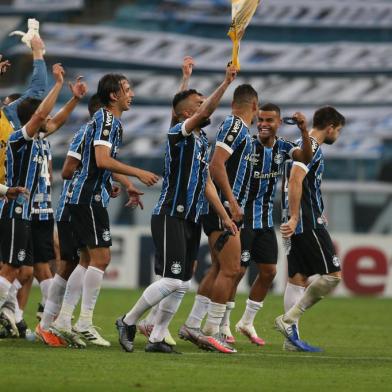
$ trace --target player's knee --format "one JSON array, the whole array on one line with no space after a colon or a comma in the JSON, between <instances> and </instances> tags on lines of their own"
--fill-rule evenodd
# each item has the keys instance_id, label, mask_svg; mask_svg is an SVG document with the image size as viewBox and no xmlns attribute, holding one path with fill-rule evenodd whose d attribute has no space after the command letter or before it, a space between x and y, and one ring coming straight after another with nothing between
<instances>
[{"instance_id":1,"label":"player's knee","mask_svg":"<svg viewBox=\"0 0 392 392\"><path fill-rule=\"evenodd\" d=\"M341 281L341 277L340 274L338 275L322 275L322 278L325 283L326 286L331 288L335 288L340 282Z\"/></svg>"},{"instance_id":2,"label":"player's knee","mask_svg":"<svg viewBox=\"0 0 392 392\"><path fill-rule=\"evenodd\" d=\"M163 277L163 278L159 280L160 284L165 287L168 291L169 292L173 292L178 290L182 290L185 282L179 279L178 279Z\"/></svg>"},{"instance_id":3,"label":"player's knee","mask_svg":"<svg viewBox=\"0 0 392 392\"><path fill-rule=\"evenodd\" d=\"M269 266L264 266L262 269L262 273L261 275L262 279L266 281L267 282L272 283L272 282L276 275L276 266L274 265L267 265Z\"/></svg>"}]
</instances>

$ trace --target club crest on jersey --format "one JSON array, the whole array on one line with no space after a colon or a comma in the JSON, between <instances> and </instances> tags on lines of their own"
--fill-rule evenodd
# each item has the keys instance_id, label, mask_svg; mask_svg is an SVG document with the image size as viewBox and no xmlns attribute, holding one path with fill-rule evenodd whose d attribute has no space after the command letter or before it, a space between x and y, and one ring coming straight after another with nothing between
<instances>
[{"instance_id":1,"label":"club crest on jersey","mask_svg":"<svg viewBox=\"0 0 392 392\"><path fill-rule=\"evenodd\" d=\"M283 155L280 153L276 153L278 154L275 154L274 158L274 162L279 165L283 162Z\"/></svg>"},{"instance_id":2,"label":"club crest on jersey","mask_svg":"<svg viewBox=\"0 0 392 392\"><path fill-rule=\"evenodd\" d=\"M171 266L171 272L176 275L180 274L182 270L181 264L178 262L174 261Z\"/></svg>"},{"instance_id":3,"label":"club crest on jersey","mask_svg":"<svg viewBox=\"0 0 392 392\"><path fill-rule=\"evenodd\" d=\"M96 202L100 202L101 200L101 196L100 195L96 195L95 194L94 199Z\"/></svg>"},{"instance_id":4,"label":"club crest on jersey","mask_svg":"<svg viewBox=\"0 0 392 392\"><path fill-rule=\"evenodd\" d=\"M332 261L333 265L336 267L340 267L340 260L338 256L336 255L334 255Z\"/></svg>"},{"instance_id":5,"label":"club crest on jersey","mask_svg":"<svg viewBox=\"0 0 392 392\"><path fill-rule=\"evenodd\" d=\"M185 209L183 205L178 205L176 209L177 211L177 212L181 213L184 212L184 208Z\"/></svg>"},{"instance_id":6,"label":"club crest on jersey","mask_svg":"<svg viewBox=\"0 0 392 392\"><path fill-rule=\"evenodd\" d=\"M325 222L323 220L322 217L318 217L317 219L317 223L321 225Z\"/></svg>"},{"instance_id":7,"label":"club crest on jersey","mask_svg":"<svg viewBox=\"0 0 392 392\"><path fill-rule=\"evenodd\" d=\"M105 230L104 231L102 235L102 237L105 242L110 241L111 237L111 234L109 230L107 229Z\"/></svg>"},{"instance_id":8,"label":"club crest on jersey","mask_svg":"<svg viewBox=\"0 0 392 392\"><path fill-rule=\"evenodd\" d=\"M15 213L17 214L21 214L23 210L22 207L18 206L15 208Z\"/></svg>"},{"instance_id":9,"label":"club crest on jersey","mask_svg":"<svg viewBox=\"0 0 392 392\"><path fill-rule=\"evenodd\" d=\"M234 136L232 135L228 135L227 139L230 143L231 142L234 140Z\"/></svg>"},{"instance_id":10,"label":"club crest on jersey","mask_svg":"<svg viewBox=\"0 0 392 392\"><path fill-rule=\"evenodd\" d=\"M20 260L21 262L25 260L26 256L26 251L23 249L21 249L18 253L17 257L19 262Z\"/></svg>"},{"instance_id":11,"label":"club crest on jersey","mask_svg":"<svg viewBox=\"0 0 392 392\"><path fill-rule=\"evenodd\" d=\"M108 136L110 132L108 131L110 130L107 129L103 130L103 134L104 136Z\"/></svg>"},{"instance_id":12,"label":"club crest on jersey","mask_svg":"<svg viewBox=\"0 0 392 392\"><path fill-rule=\"evenodd\" d=\"M241 261L244 262L248 262L250 260L251 256L249 250L246 250L242 252L241 257Z\"/></svg>"}]
</instances>

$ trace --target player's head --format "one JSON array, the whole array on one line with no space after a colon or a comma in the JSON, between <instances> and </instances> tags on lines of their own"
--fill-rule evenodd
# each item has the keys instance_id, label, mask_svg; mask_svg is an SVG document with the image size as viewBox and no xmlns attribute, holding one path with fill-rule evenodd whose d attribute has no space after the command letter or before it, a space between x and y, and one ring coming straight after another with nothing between
<instances>
[{"instance_id":1,"label":"player's head","mask_svg":"<svg viewBox=\"0 0 392 392\"><path fill-rule=\"evenodd\" d=\"M14 93L5 97L2 102L4 106L6 106L10 104L18 99L22 96L20 93Z\"/></svg>"},{"instance_id":2,"label":"player's head","mask_svg":"<svg viewBox=\"0 0 392 392\"><path fill-rule=\"evenodd\" d=\"M281 113L280 108L276 105L272 103L268 103L261 105L258 111L257 123L258 135L261 140L266 140L270 138L275 138L277 131L280 126L282 121L281 118Z\"/></svg>"},{"instance_id":3,"label":"player's head","mask_svg":"<svg viewBox=\"0 0 392 392\"><path fill-rule=\"evenodd\" d=\"M91 118L100 108L102 108L103 105L98 95L99 94L93 94L90 98L88 102L88 110Z\"/></svg>"},{"instance_id":4,"label":"player's head","mask_svg":"<svg viewBox=\"0 0 392 392\"><path fill-rule=\"evenodd\" d=\"M247 84L242 84L237 87L234 92L232 104L232 108L242 110L248 112L252 112L256 117L257 113L259 104L258 103L258 95L255 89L251 85Z\"/></svg>"},{"instance_id":5,"label":"player's head","mask_svg":"<svg viewBox=\"0 0 392 392\"><path fill-rule=\"evenodd\" d=\"M189 89L178 93L174 96L172 104L174 112L179 121L183 121L191 117L197 111L204 101L205 97L195 89ZM199 125L202 127L207 125L210 123L209 119L202 124Z\"/></svg>"},{"instance_id":6,"label":"player's head","mask_svg":"<svg viewBox=\"0 0 392 392\"><path fill-rule=\"evenodd\" d=\"M319 109L314 113L313 120L313 128L319 131L325 132L325 136L324 143L329 144L333 144L338 138L342 129L346 122L345 117L334 108L330 106L326 106Z\"/></svg>"},{"instance_id":7,"label":"player's head","mask_svg":"<svg viewBox=\"0 0 392 392\"><path fill-rule=\"evenodd\" d=\"M134 94L129 82L125 76L120 74L105 74L100 80L98 84L97 94L104 107L114 107L121 111L125 111L129 110Z\"/></svg>"},{"instance_id":8,"label":"player's head","mask_svg":"<svg viewBox=\"0 0 392 392\"><path fill-rule=\"evenodd\" d=\"M23 127L31 118L38 108L42 101L38 99L32 98L25 98L18 104L17 109L17 114L20 122Z\"/></svg>"}]
</instances>

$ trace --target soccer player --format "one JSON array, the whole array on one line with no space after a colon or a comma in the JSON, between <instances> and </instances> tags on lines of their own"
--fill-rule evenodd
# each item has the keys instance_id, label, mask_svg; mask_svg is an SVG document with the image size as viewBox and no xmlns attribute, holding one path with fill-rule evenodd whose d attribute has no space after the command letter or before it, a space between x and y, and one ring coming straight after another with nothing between
<instances>
[{"instance_id":1,"label":"soccer player","mask_svg":"<svg viewBox=\"0 0 392 392\"><path fill-rule=\"evenodd\" d=\"M337 286L341 279L340 262L329 234L326 228L325 218L323 214L324 206L321 191L321 183L324 170L324 157L321 148L322 144L333 144L338 138L342 128L345 124L345 117L332 107L328 106L318 109L315 113L313 119L313 127L310 133L312 139L313 157L311 162L307 165L300 162L294 162L289 175L288 194L289 220L281 225L282 237L291 239L291 245L288 255L288 273L289 277L285 295L285 313L275 319L275 327L296 347L301 351L320 351L320 349L308 345L299 338L297 324L303 313L332 291ZM319 274L306 288L308 276Z\"/></svg>"},{"instance_id":2,"label":"soccer player","mask_svg":"<svg viewBox=\"0 0 392 392\"><path fill-rule=\"evenodd\" d=\"M203 229L208 237L213 264L201 282L192 311L185 323L180 329L179 334L180 338L191 341L201 347L225 353L234 353L234 349L224 342L219 333L219 328L226 309L226 304L229 300L233 291L236 277L240 270L240 255L241 247L239 234L220 237L225 231L217 214L211 211L203 217ZM246 202L248 191L251 166L250 162L252 147L251 137L249 133L249 127L257 114L258 106L258 95L251 85L244 84L235 88L232 105L232 114L227 117L221 126L216 138L215 147L210 165L211 176L217 186L222 203L230 212L232 218L240 228L243 217L243 208ZM224 238L228 241L218 253L214 247L219 238ZM208 306L208 315L202 335L199 328Z\"/></svg>"},{"instance_id":3,"label":"soccer player","mask_svg":"<svg viewBox=\"0 0 392 392\"><path fill-rule=\"evenodd\" d=\"M237 281L238 285L251 261L256 263L258 270L258 274L251 287L244 314L236 326L236 330L248 337L251 342L261 346L265 344L264 340L258 337L253 324L256 314L261 307L276 274L277 252L277 242L273 220L273 212L274 200L278 179L282 174L282 169L286 161L293 160L308 163L312 160L312 145L307 129L306 119L303 114L297 112L292 116L301 132L302 138L302 149L294 143L277 136L277 132L282 122L280 108L272 103L266 103L259 108L257 122L258 134L253 138L252 163L253 163L249 194L244 213L244 225L241 231L241 271ZM230 336L229 320L227 320L222 334ZM234 294L231 299L234 303Z\"/></svg>"},{"instance_id":4,"label":"soccer player","mask_svg":"<svg viewBox=\"0 0 392 392\"><path fill-rule=\"evenodd\" d=\"M173 347L167 344L164 340L168 326L189 286L193 271L193 264L197 256L200 242L201 228L199 222L205 196L212 205L221 219L225 228L235 233L236 228L221 204L215 188L208 174L208 141L202 127L209 122L209 118L218 105L222 96L236 76L236 68L229 64L224 81L206 100L195 90L187 90L176 94L173 100L173 107L179 122L169 130L166 146L164 176L160 197L153 211L151 222L151 229L156 251L155 264L155 273L162 277L147 288L132 309L123 317L118 318L116 322L120 344L125 351L132 352L134 347L133 343L136 330L136 324L145 311L160 302L159 310L155 319L155 323L145 350L149 352L159 352L170 353L174 352Z\"/></svg>"},{"instance_id":5,"label":"soccer player","mask_svg":"<svg viewBox=\"0 0 392 392\"><path fill-rule=\"evenodd\" d=\"M18 116L23 126L21 129L12 133L8 142L6 151L7 157L6 163L7 181L7 186L25 186L30 194L28 198L20 198L7 203L0 199L0 221L2 237L2 252L4 263L0 273L0 309L7 298L11 286L21 266L31 259L31 235L30 216L32 204L32 196L35 192L38 181L39 174L42 168L43 152L40 144L37 140L40 129L45 123L50 112L53 108L63 84L63 77L64 71L60 64L53 65L55 84L47 96L35 110L34 105L18 105ZM8 317L7 313L2 312L2 318L3 324L11 324L12 328L18 336L14 320Z\"/></svg>"},{"instance_id":6,"label":"soccer player","mask_svg":"<svg viewBox=\"0 0 392 392\"><path fill-rule=\"evenodd\" d=\"M71 331L70 322L64 322L64 317L58 317L52 327L53 331L61 337L73 343L74 332L92 344L103 346L110 346L110 342L103 339L92 324L93 313L101 286L104 272L110 260L111 235L107 207L112 189L111 177L113 173L136 177L148 186L154 185L158 180L158 176L153 173L124 164L116 159L118 150L121 145L122 135L121 114L125 111L129 110L134 94L127 79L123 75L115 74L107 74L100 79L98 86L97 93L101 102L104 107L95 113L85 132L84 141L85 146L81 155L81 166L72 180L72 189L69 193L68 203L70 210L72 227L77 241L87 247L86 256L89 261L89 265L84 275L80 318ZM69 308L65 315L62 308L61 313L70 319L72 315Z\"/></svg>"}]
</instances>

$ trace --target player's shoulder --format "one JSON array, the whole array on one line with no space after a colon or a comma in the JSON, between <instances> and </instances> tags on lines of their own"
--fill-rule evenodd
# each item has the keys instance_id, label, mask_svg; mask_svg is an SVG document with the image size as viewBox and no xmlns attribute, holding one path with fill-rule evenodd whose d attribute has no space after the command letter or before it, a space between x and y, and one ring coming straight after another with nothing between
<instances>
[{"instance_id":1,"label":"player's shoulder","mask_svg":"<svg viewBox=\"0 0 392 392\"><path fill-rule=\"evenodd\" d=\"M184 124L183 120L182 122L179 122L171 125L170 129L169 127L169 132L167 133L171 134L178 133L181 129L183 124Z\"/></svg>"}]
</instances>

